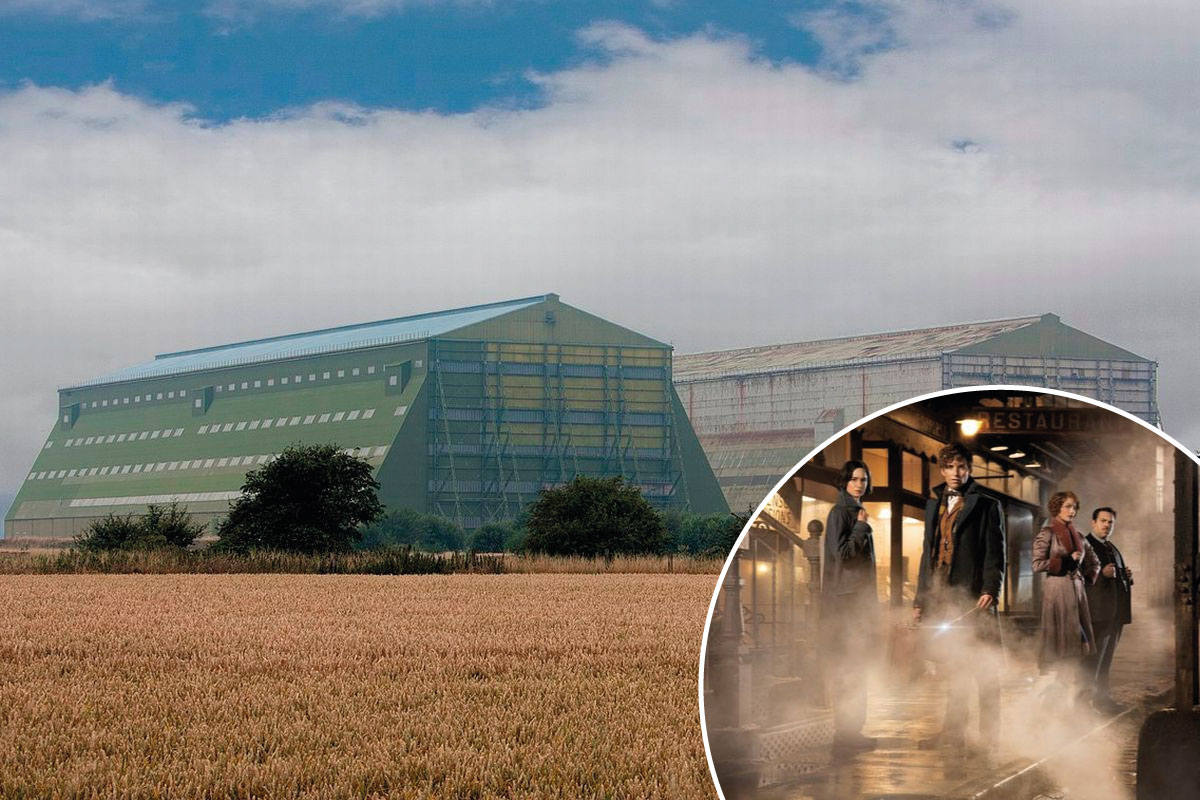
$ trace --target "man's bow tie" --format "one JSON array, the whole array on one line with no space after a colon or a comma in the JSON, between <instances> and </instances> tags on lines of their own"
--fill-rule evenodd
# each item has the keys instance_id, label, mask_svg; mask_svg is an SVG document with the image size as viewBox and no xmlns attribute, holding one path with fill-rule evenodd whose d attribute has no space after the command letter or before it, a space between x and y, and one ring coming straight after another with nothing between
<instances>
[{"instance_id":1,"label":"man's bow tie","mask_svg":"<svg viewBox=\"0 0 1200 800\"><path fill-rule=\"evenodd\" d=\"M944 493L947 498L952 497L962 497L961 492L954 490L948 490Z\"/></svg>"}]
</instances>

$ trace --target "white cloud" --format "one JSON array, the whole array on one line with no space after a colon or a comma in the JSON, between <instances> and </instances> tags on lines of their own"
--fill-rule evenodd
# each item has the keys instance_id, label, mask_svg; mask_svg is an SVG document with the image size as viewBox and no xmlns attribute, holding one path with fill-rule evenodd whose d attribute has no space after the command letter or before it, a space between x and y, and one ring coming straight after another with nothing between
<instances>
[{"instance_id":1,"label":"white cloud","mask_svg":"<svg viewBox=\"0 0 1200 800\"><path fill-rule=\"evenodd\" d=\"M147 9L148 0L0 0L0 16L31 13L49 16L72 17L91 21L139 15Z\"/></svg>"},{"instance_id":2,"label":"white cloud","mask_svg":"<svg viewBox=\"0 0 1200 800\"><path fill-rule=\"evenodd\" d=\"M206 125L182 106L152 106L102 85L78 92L28 86L0 98L0 268L7 294L0 321L7 381L0 403L0 487L16 486L54 419L55 388L169 350L546 292L690 351L1050 311L1085 330L1162 362L1161 397L1168 431L1194 445L1200 442L1193 349L1197 336L1200 119L1196 107L1198 8L1157 4L1129 15L1105 3L1020 3L998 24L959 19L942 23L913 11L890 19L901 48L863 57L854 81L756 57L744 39L698 36L664 43L619 25L596 25L583 35L611 57L535 78L547 93L544 108L446 115L324 105L265 120Z\"/></svg>"}]
</instances>

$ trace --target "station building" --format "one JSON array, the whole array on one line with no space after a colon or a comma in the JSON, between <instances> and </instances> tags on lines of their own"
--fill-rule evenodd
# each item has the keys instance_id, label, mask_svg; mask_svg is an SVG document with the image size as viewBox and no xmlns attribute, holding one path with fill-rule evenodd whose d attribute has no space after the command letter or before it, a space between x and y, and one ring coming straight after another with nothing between
<instances>
[{"instance_id":1,"label":"station building","mask_svg":"<svg viewBox=\"0 0 1200 800\"><path fill-rule=\"evenodd\" d=\"M142 514L148 504L178 501L196 518L209 523L226 515L248 472L264 464L290 444L333 443L372 464L385 506L438 513L468 528L513 517L544 488L560 484L576 475L625 476L656 506L714 513L729 510L671 383L672 347L570 306L548 295L158 355L152 360L59 390L59 415L4 520L5 537L68 540L105 514Z\"/></svg>"}]
</instances>

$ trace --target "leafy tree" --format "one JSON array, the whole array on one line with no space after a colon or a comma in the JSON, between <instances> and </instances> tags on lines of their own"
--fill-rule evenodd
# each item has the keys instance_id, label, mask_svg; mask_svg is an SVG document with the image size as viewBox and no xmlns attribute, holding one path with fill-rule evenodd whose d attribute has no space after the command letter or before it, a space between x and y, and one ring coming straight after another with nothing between
<instances>
[{"instance_id":1,"label":"leafy tree","mask_svg":"<svg viewBox=\"0 0 1200 800\"><path fill-rule=\"evenodd\" d=\"M512 526L495 523L489 523L472 532L469 542L469 549L476 552L491 553L498 553L504 551L507 543L516 531Z\"/></svg>"},{"instance_id":2,"label":"leafy tree","mask_svg":"<svg viewBox=\"0 0 1200 800\"><path fill-rule=\"evenodd\" d=\"M679 552L695 556L725 558L733 548L744 525L744 520L733 514L695 514L678 511L669 511L662 515L671 540L673 549Z\"/></svg>"},{"instance_id":3,"label":"leafy tree","mask_svg":"<svg viewBox=\"0 0 1200 800\"><path fill-rule=\"evenodd\" d=\"M669 540L662 519L636 487L628 484L621 477L599 478L578 476L562 487L542 490L530 507L525 542L526 550L554 555L597 556L610 557L619 554L660 554L668 550Z\"/></svg>"},{"instance_id":4,"label":"leafy tree","mask_svg":"<svg viewBox=\"0 0 1200 800\"><path fill-rule=\"evenodd\" d=\"M361 549L374 549L390 547L407 547L436 552L462 549L465 537L461 528L453 521L434 514L424 514L408 508L401 508L389 513L363 531Z\"/></svg>"},{"instance_id":5,"label":"leafy tree","mask_svg":"<svg viewBox=\"0 0 1200 800\"><path fill-rule=\"evenodd\" d=\"M175 502L168 505L149 504L145 515L137 518L133 515L119 516L111 513L89 525L85 532L75 538L76 545L87 551L128 550L144 550L171 547L183 549L189 547L204 531L203 525L192 520L185 507L179 507Z\"/></svg>"},{"instance_id":6,"label":"leafy tree","mask_svg":"<svg viewBox=\"0 0 1200 800\"><path fill-rule=\"evenodd\" d=\"M237 552L253 549L270 549L312 553L348 551L361 536L359 526L377 520L384 511L377 494L380 485L373 478L370 465L364 460L344 453L335 444L293 445L262 467L247 474L242 489L242 496L232 505L229 515L219 527L216 547Z\"/></svg>"}]
</instances>

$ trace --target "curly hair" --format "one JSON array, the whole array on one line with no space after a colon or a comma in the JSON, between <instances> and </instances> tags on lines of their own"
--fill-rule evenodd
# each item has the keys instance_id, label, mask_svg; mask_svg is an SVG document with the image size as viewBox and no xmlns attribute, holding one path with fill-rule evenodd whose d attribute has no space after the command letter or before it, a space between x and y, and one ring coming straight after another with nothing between
<instances>
[{"instance_id":1,"label":"curly hair","mask_svg":"<svg viewBox=\"0 0 1200 800\"><path fill-rule=\"evenodd\" d=\"M970 451L962 444L956 442L943 446L938 453L937 460L939 467L945 467L957 460L963 461L969 468L972 464L972 459Z\"/></svg>"},{"instance_id":2,"label":"curly hair","mask_svg":"<svg viewBox=\"0 0 1200 800\"><path fill-rule=\"evenodd\" d=\"M1080 505L1080 499L1073 491L1060 491L1053 494L1049 500L1048 505L1048 511L1052 516L1056 516L1064 503L1068 498L1074 500L1078 508Z\"/></svg>"}]
</instances>

